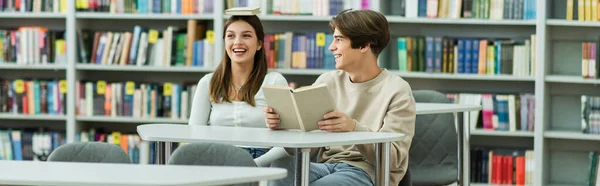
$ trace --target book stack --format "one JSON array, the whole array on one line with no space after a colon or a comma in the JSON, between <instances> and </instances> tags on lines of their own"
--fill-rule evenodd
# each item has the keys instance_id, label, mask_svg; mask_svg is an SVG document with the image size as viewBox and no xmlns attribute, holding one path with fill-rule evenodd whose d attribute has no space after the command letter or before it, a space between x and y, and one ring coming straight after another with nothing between
<instances>
[{"instance_id":1,"label":"book stack","mask_svg":"<svg viewBox=\"0 0 600 186\"><path fill-rule=\"evenodd\" d=\"M269 68L291 69L335 69L335 63L333 53L327 48L333 40L333 33L317 32L300 33L288 32L277 34L265 34L265 50L267 57L267 63Z\"/></svg>"},{"instance_id":2,"label":"book stack","mask_svg":"<svg viewBox=\"0 0 600 186\"><path fill-rule=\"evenodd\" d=\"M30 129L2 129L0 132L0 160L12 160L45 161L51 152L61 145L66 144L66 140L64 131L61 132L57 131L45 131L41 129L34 130Z\"/></svg>"},{"instance_id":3,"label":"book stack","mask_svg":"<svg viewBox=\"0 0 600 186\"><path fill-rule=\"evenodd\" d=\"M331 16L336 15L340 12L347 9L371 9L375 2L375 0L318 0L320 1L312 0L272 0L268 1L258 0L227 0L225 4L227 9L237 7L264 7L263 12L269 15L293 15L316 16Z\"/></svg>"},{"instance_id":4,"label":"book stack","mask_svg":"<svg viewBox=\"0 0 600 186\"><path fill-rule=\"evenodd\" d=\"M138 118L158 118L187 119L190 113L192 102L192 98L196 89L195 82L183 84L167 82L161 84L157 83L143 83L130 81L124 82L107 82L103 80L97 81L82 81L77 83L76 88L76 109L77 115L84 116L108 116L112 117L123 116Z\"/></svg>"},{"instance_id":5,"label":"book stack","mask_svg":"<svg viewBox=\"0 0 600 186\"><path fill-rule=\"evenodd\" d=\"M454 103L465 104L473 104L482 106L482 110L471 115L471 119L469 125L472 130L477 129L512 132L521 131L534 131L535 121L535 96L532 94L480 94L461 93L457 94L446 94L450 101Z\"/></svg>"},{"instance_id":6,"label":"book stack","mask_svg":"<svg viewBox=\"0 0 600 186\"><path fill-rule=\"evenodd\" d=\"M66 42L64 38L64 31L53 31L43 27L21 27L16 30L0 30L0 64L5 63L11 63L27 65L34 64L40 64L59 63L66 64Z\"/></svg>"},{"instance_id":7,"label":"book stack","mask_svg":"<svg viewBox=\"0 0 600 186\"><path fill-rule=\"evenodd\" d=\"M582 114L581 119L582 131L583 133L594 134L600 134L600 97L596 96L581 95L581 112Z\"/></svg>"},{"instance_id":8,"label":"book stack","mask_svg":"<svg viewBox=\"0 0 600 186\"><path fill-rule=\"evenodd\" d=\"M535 71L535 35L531 35L531 39L520 40L504 39L466 38L438 37L429 36L421 37L400 37L397 39L398 51L398 67L400 72L422 72L445 73L493 75L505 74L517 76L533 76Z\"/></svg>"},{"instance_id":9,"label":"book stack","mask_svg":"<svg viewBox=\"0 0 600 186\"><path fill-rule=\"evenodd\" d=\"M583 78L587 78L592 79L598 78L598 65L596 65L597 57L597 53L599 49L597 49L597 42L583 42L582 45L582 53L581 64L582 70L581 70Z\"/></svg>"},{"instance_id":10,"label":"book stack","mask_svg":"<svg viewBox=\"0 0 600 186\"><path fill-rule=\"evenodd\" d=\"M213 0L114 0L110 1L104 0L76 0L76 10L82 12L103 12L115 14L129 13L146 14L208 14L213 13Z\"/></svg>"},{"instance_id":11,"label":"book stack","mask_svg":"<svg viewBox=\"0 0 600 186\"><path fill-rule=\"evenodd\" d=\"M600 16L598 13L598 1L596 0L565 0L566 2L566 20L590 21L596 21L600 20Z\"/></svg>"},{"instance_id":12,"label":"book stack","mask_svg":"<svg viewBox=\"0 0 600 186\"><path fill-rule=\"evenodd\" d=\"M66 80L30 80L16 79L14 80L0 80L0 113L8 113L34 115L46 114L55 115L66 115L67 95Z\"/></svg>"},{"instance_id":13,"label":"book stack","mask_svg":"<svg viewBox=\"0 0 600 186\"><path fill-rule=\"evenodd\" d=\"M536 17L536 0L397 0L391 2L391 5L388 10L391 15L397 15L407 17L448 18L456 19L463 18L501 20L534 20Z\"/></svg>"},{"instance_id":14,"label":"book stack","mask_svg":"<svg viewBox=\"0 0 600 186\"><path fill-rule=\"evenodd\" d=\"M476 147L471 150L471 182L478 183L512 185L512 184L519 185L528 185L532 184L535 160L533 150L511 149L506 149L498 148L492 149L488 148Z\"/></svg>"},{"instance_id":15,"label":"book stack","mask_svg":"<svg viewBox=\"0 0 600 186\"><path fill-rule=\"evenodd\" d=\"M213 62L214 42L214 31L208 30L204 24L199 24L197 20L188 20L188 25L187 29L180 29L173 26L169 26L162 32L156 29L143 27L138 25L134 26L133 32L94 31L78 31L78 51L79 63L105 65L124 65L147 66L168 67L172 66L205 67L210 68L214 66Z\"/></svg>"},{"instance_id":16,"label":"book stack","mask_svg":"<svg viewBox=\"0 0 600 186\"><path fill-rule=\"evenodd\" d=\"M37 13L42 12L65 13L67 12L67 0L0 0L0 12L22 12L20 13L28 12L32 12Z\"/></svg>"}]
</instances>

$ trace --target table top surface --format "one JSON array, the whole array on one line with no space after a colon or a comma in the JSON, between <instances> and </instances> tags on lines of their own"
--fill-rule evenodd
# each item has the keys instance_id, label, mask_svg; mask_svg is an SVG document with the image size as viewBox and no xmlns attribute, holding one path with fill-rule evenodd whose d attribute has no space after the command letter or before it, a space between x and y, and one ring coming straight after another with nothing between
<instances>
[{"instance_id":1,"label":"table top surface","mask_svg":"<svg viewBox=\"0 0 600 186\"><path fill-rule=\"evenodd\" d=\"M405 134L397 133L373 132L343 132L337 133L320 131L304 132L297 130L273 130L266 128L232 127L191 125L169 124L145 124L137 127L137 131L141 138L146 141L177 142L194 143L205 142L224 143L222 144L253 146L301 148L309 148L358 144L367 144L388 142L401 140Z\"/></svg>"},{"instance_id":2,"label":"table top surface","mask_svg":"<svg viewBox=\"0 0 600 186\"><path fill-rule=\"evenodd\" d=\"M294 130L272 130L265 128L256 128L234 127L184 125L164 124L148 124L138 126L137 131L142 139L148 141L177 142L195 143L204 142L211 142L235 145L260 146L271 147L308 148L345 145L379 143L395 141L401 140L405 134L397 133L367 132L351 132L335 133L319 131L305 132ZM455 104L449 103L416 103L416 109L417 115L428 114L432 114L449 113L482 110L480 105Z\"/></svg>"},{"instance_id":3,"label":"table top surface","mask_svg":"<svg viewBox=\"0 0 600 186\"><path fill-rule=\"evenodd\" d=\"M98 186L103 185L143 186L162 185L180 186L203 185L222 185L253 182L264 180L271 180L284 178L287 174L286 169L276 168L240 167L165 165L112 164L104 163L88 163L54 162L12 161L0 161L0 185L74 185Z\"/></svg>"}]
</instances>

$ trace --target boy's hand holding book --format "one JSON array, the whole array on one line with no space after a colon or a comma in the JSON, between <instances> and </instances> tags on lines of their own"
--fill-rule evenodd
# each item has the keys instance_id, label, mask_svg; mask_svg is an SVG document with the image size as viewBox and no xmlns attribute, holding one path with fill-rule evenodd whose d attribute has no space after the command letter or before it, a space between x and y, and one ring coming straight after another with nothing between
<instances>
[{"instance_id":1,"label":"boy's hand holding book","mask_svg":"<svg viewBox=\"0 0 600 186\"><path fill-rule=\"evenodd\" d=\"M318 121L318 125L320 130L330 132L349 132L354 130L356 125L355 121L344 113L337 111L332 111L327 113L323 116L323 120ZM280 129L279 126L280 122L279 115L270 107L265 107L264 111L265 113L265 120L267 127L271 129L276 130Z\"/></svg>"},{"instance_id":2,"label":"boy's hand holding book","mask_svg":"<svg viewBox=\"0 0 600 186\"><path fill-rule=\"evenodd\" d=\"M318 122L319 129L323 131L332 132L349 132L354 131L356 124L354 120L345 114L341 112L337 111L333 111L324 115L324 119Z\"/></svg>"}]
</instances>

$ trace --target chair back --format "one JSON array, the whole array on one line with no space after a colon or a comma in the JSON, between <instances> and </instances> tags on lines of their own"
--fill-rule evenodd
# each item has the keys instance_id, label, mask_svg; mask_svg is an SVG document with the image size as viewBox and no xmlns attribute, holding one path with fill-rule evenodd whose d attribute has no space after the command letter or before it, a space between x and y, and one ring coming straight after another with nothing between
<instances>
[{"instance_id":1,"label":"chair back","mask_svg":"<svg viewBox=\"0 0 600 186\"><path fill-rule=\"evenodd\" d=\"M63 145L62 145L55 149L48 157L48 161L63 162L81 162L114 163L131 163L131 160L125 151L119 146L102 142L75 142Z\"/></svg>"},{"instance_id":2,"label":"chair back","mask_svg":"<svg viewBox=\"0 0 600 186\"><path fill-rule=\"evenodd\" d=\"M168 164L177 165L197 165L220 166L234 166L257 167L257 166L252 157L248 152L240 148L230 145L214 143L192 143L180 146L174 151L169 159ZM244 184L236 184L236 186L257 186L259 183L246 183Z\"/></svg>"},{"instance_id":3,"label":"chair back","mask_svg":"<svg viewBox=\"0 0 600 186\"><path fill-rule=\"evenodd\" d=\"M415 132L409 153L409 166L411 174L411 181L413 185L446 185L454 183L458 180L458 135L455 126L453 113L447 114L437 114L417 115L415 125ZM417 103L450 103L447 97L443 94L439 92L430 90L417 90L412 93Z\"/></svg>"}]
</instances>

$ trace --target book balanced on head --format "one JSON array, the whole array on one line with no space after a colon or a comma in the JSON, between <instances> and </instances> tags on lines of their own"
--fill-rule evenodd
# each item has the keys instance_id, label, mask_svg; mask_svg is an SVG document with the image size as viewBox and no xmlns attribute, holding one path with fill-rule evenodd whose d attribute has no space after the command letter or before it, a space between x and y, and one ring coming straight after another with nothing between
<instances>
[{"instance_id":1,"label":"book balanced on head","mask_svg":"<svg viewBox=\"0 0 600 186\"><path fill-rule=\"evenodd\" d=\"M260 7L236 7L232 8L225 10L225 15L229 15L246 16L256 15L256 14L260 13Z\"/></svg>"},{"instance_id":2,"label":"book balanced on head","mask_svg":"<svg viewBox=\"0 0 600 186\"><path fill-rule=\"evenodd\" d=\"M279 129L283 129L299 130L307 132L319 129L317 122L323 119L325 114L335 110L335 103L325 84L319 84L315 85L303 87L294 90L288 86L266 85L262 86L267 105L272 108L279 115L280 119Z\"/></svg>"}]
</instances>

